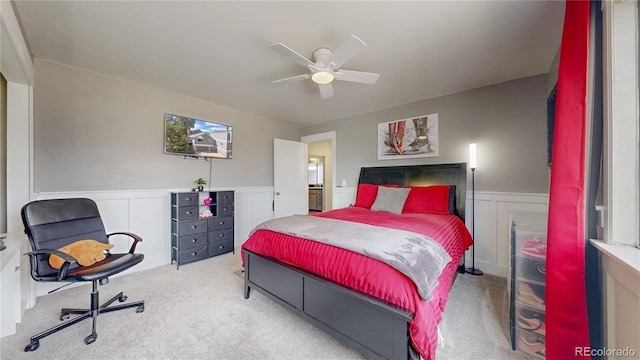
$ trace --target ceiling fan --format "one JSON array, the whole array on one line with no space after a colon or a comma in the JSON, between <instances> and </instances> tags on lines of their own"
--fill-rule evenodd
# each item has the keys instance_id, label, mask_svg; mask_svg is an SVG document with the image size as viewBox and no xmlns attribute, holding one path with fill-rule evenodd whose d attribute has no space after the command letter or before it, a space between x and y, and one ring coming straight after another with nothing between
<instances>
[{"instance_id":1,"label":"ceiling fan","mask_svg":"<svg viewBox=\"0 0 640 360\"><path fill-rule=\"evenodd\" d=\"M313 62L281 43L272 44L271 49L308 68L310 73L295 76L272 81L277 84L310 79L319 86L321 98L325 99L333 96L333 89L332 82L336 80L361 83L366 84L375 84L381 75L374 73L340 69L346 62L367 46L365 42L352 34L334 51L327 48L318 48L312 53Z\"/></svg>"}]
</instances>

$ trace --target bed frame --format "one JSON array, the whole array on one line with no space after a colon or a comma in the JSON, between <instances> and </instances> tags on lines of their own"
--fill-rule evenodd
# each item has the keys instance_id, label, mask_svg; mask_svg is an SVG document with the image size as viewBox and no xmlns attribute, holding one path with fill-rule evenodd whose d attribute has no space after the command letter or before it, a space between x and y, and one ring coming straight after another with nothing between
<instances>
[{"instance_id":1,"label":"bed frame","mask_svg":"<svg viewBox=\"0 0 640 360\"><path fill-rule=\"evenodd\" d=\"M385 303L380 300L344 287L273 259L243 249L245 270L244 298L248 299L252 288L258 291L331 335L347 346L359 352L370 359L409 359L420 358L413 348L409 336L409 324L413 316L411 312L406 311ZM466 163L381 167L365 167L361 169L359 183L421 186L443 184L456 186L456 206L457 214L464 222L466 186ZM462 262L457 272L464 272L464 266Z\"/></svg>"}]
</instances>

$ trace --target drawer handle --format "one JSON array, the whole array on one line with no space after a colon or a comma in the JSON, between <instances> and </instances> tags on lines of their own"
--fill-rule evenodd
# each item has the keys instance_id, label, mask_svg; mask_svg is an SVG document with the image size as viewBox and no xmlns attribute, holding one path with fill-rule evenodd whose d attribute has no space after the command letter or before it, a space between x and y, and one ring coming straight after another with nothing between
<instances>
[{"instance_id":1,"label":"drawer handle","mask_svg":"<svg viewBox=\"0 0 640 360\"><path fill-rule=\"evenodd\" d=\"M197 254L197 252L193 252L192 254L191 252L191 256L196 256Z\"/></svg>"},{"instance_id":2,"label":"drawer handle","mask_svg":"<svg viewBox=\"0 0 640 360\"><path fill-rule=\"evenodd\" d=\"M224 199L228 199L228 196L226 195L224 195Z\"/></svg>"},{"instance_id":3,"label":"drawer handle","mask_svg":"<svg viewBox=\"0 0 640 360\"><path fill-rule=\"evenodd\" d=\"M186 201L190 201L193 200L189 197L186 197L185 200Z\"/></svg>"},{"instance_id":4,"label":"drawer handle","mask_svg":"<svg viewBox=\"0 0 640 360\"><path fill-rule=\"evenodd\" d=\"M224 237L224 234L220 234L219 236L220 238Z\"/></svg>"},{"instance_id":5,"label":"drawer handle","mask_svg":"<svg viewBox=\"0 0 640 360\"><path fill-rule=\"evenodd\" d=\"M185 214L190 215L192 214L192 211L185 211Z\"/></svg>"},{"instance_id":6,"label":"drawer handle","mask_svg":"<svg viewBox=\"0 0 640 360\"><path fill-rule=\"evenodd\" d=\"M193 243L197 242L197 239L193 238L195 239L191 239L192 244Z\"/></svg>"},{"instance_id":7,"label":"drawer handle","mask_svg":"<svg viewBox=\"0 0 640 360\"><path fill-rule=\"evenodd\" d=\"M226 223L224 221L220 221L219 223L220 225L224 225Z\"/></svg>"},{"instance_id":8,"label":"drawer handle","mask_svg":"<svg viewBox=\"0 0 640 360\"><path fill-rule=\"evenodd\" d=\"M191 229L195 229L198 227L195 225L191 225L191 227L190 225Z\"/></svg>"},{"instance_id":9,"label":"drawer handle","mask_svg":"<svg viewBox=\"0 0 640 360\"><path fill-rule=\"evenodd\" d=\"M224 247L224 245L220 245L219 248L219 249L223 249Z\"/></svg>"},{"instance_id":10,"label":"drawer handle","mask_svg":"<svg viewBox=\"0 0 640 360\"><path fill-rule=\"evenodd\" d=\"M228 208L225 207L224 209L223 207L223 211L228 211Z\"/></svg>"}]
</instances>

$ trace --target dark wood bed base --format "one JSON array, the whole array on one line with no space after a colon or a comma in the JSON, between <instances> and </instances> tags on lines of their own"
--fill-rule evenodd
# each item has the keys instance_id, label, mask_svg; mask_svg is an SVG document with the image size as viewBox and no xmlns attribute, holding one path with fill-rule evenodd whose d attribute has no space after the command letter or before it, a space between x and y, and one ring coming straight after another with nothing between
<instances>
[{"instance_id":1,"label":"dark wood bed base","mask_svg":"<svg viewBox=\"0 0 640 360\"><path fill-rule=\"evenodd\" d=\"M413 314L369 296L344 287L273 259L243 249L245 270L244 298L249 298L251 288L253 288L334 337L345 345L359 352L370 359L415 359L418 353L410 346L409 327ZM381 167L366 167L361 169L359 183L421 186L443 184L456 186L456 206L457 214L464 222L464 209L466 190L466 163ZM460 272L464 272L464 263Z\"/></svg>"}]
</instances>

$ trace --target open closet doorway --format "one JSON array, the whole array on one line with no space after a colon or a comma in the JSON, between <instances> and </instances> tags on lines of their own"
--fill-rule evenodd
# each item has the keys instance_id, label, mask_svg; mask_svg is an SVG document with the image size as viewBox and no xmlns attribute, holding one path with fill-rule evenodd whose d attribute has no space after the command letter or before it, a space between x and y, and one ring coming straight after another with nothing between
<instances>
[{"instance_id":1,"label":"open closet doorway","mask_svg":"<svg viewBox=\"0 0 640 360\"><path fill-rule=\"evenodd\" d=\"M323 174L321 182L316 176L316 181L309 181L309 198L317 199L313 205L310 203L310 211L325 211L333 209L336 179L335 170L335 162L336 134L335 131L321 133L301 137L301 142L308 143L309 167L313 166L316 170L318 165L313 165L318 163L318 158L323 158ZM322 197L319 200L318 195ZM322 191L318 191L321 187Z\"/></svg>"}]
</instances>

